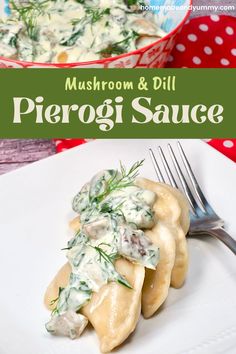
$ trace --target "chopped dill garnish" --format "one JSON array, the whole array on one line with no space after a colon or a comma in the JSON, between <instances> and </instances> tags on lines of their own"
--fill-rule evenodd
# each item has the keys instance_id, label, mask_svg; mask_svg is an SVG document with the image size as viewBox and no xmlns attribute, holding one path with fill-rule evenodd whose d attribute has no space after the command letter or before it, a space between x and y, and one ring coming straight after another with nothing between
<instances>
[{"instance_id":1,"label":"chopped dill garnish","mask_svg":"<svg viewBox=\"0 0 236 354\"><path fill-rule=\"evenodd\" d=\"M109 263L111 263L113 266L114 261L119 258L119 257L118 253L111 253L109 254L104 251L100 246L105 245L110 247L111 246L105 243L101 243L97 246L90 246L93 248L98 252L99 256L99 261L103 260L102 259Z\"/></svg>"},{"instance_id":2,"label":"chopped dill garnish","mask_svg":"<svg viewBox=\"0 0 236 354\"><path fill-rule=\"evenodd\" d=\"M101 202L104 198L112 192L116 190L119 190L133 185L136 177L137 177L139 173L139 169L143 164L144 160L142 160L140 161L135 162L129 170L126 170L126 169L122 163L120 161L120 175L118 171L116 171L116 172L107 182L106 190L101 194L95 197L95 198L97 202Z\"/></svg>"},{"instance_id":3,"label":"chopped dill garnish","mask_svg":"<svg viewBox=\"0 0 236 354\"><path fill-rule=\"evenodd\" d=\"M106 262L112 265L113 268L114 266L114 261L120 257L118 253L116 252L108 254L99 246L105 245L110 247L110 245L105 243L101 243L97 246L90 246L93 247L99 254L99 261L101 262L102 259ZM121 275L117 272L116 271L114 267L114 280L118 283L130 289L134 289L132 287L126 279Z\"/></svg>"},{"instance_id":4,"label":"chopped dill garnish","mask_svg":"<svg viewBox=\"0 0 236 354\"><path fill-rule=\"evenodd\" d=\"M58 297L52 300L51 299L50 306L51 306L55 304L59 299L61 292L65 289L63 287L59 287L58 292Z\"/></svg>"},{"instance_id":5,"label":"chopped dill garnish","mask_svg":"<svg viewBox=\"0 0 236 354\"><path fill-rule=\"evenodd\" d=\"M27 4L21 5L17 5L14 0L10 0L9 3L11 8L17 13L18 13L19 18L24 24L26 28L26 31L30 39L34 40L35 41L37 40L38 30L37 21L37 17L43 13L44 13L45 7L48 4L49 0L41 1L42 2L34 1L32 0L27 2Z\"/></svg>"},{"instance_id":6,"label":"chopped dill garnish","mask_svg":"<svg viewBox=\"0 0 236 354\"><path fill-rule=\"evenodd\" d=\"M131 41L140 37L140 35L134 31L132 31L132 34L124 39L118 42L113 43L108 46L108 47L98 52L100 54L104 57L109 57L112 55L120 55L126 53L130 42Z\"/></svg>"},{"instance_id":7,"label":"chopped dill garnish","mask_svg":"<svg viewBox=\"0 0 236 354\"><path fill-rule=\"evenodd\" d=\"M100 211L102 213L119 214L119 213L121 210L121 208L124 203L124 201L121 202L114 207L112 205L109 201L107 202L103 202L105 203L101 204Z\"/></svg>"},{"instance_id":8,"label":"chopped dill garnish","mask_svg":"<svg viewBox=\"0 0 236 354\"><path fill-rule=\"evenodd\" d=\"M133 289L131 285L127 282L125 278L121 277L119 277L118 279L117 277L117 282L126 287L130 289Z\"/></svg>"},{"instance_id":9,"label":"chopped dill garnish","mask_svg":"<svg viewBox=\"0 0 236 354\"><path fill-rule=\"evenodd\" d=\"M75 45L75 44L79 37L83 34L84 30L84 29L79 28L78 30L74 31L68 39L64 39L60 41L60 44L64 46L71 46Z\"/></svg>"},{"instance_id":10,"label":"chopped dill garnish","mask_svg":"<svg viewBox=\"0 0 236 354\"><path fill-rule=\"evenodd\" d=\"M71 247L67 247L60 249L63 251L64 250L68 250L72 249L72 245Z\"/></svg>"},{"instance_id":11,"label":"chopped dill garnish","mask_svg":"<svg viewBox=\"0 0 236 354\"><path fill-rule=\"evenodd\" d=\"M91 20L91 22L92 24L97 22L97 21L101 20L104 15L109 15L110 13L110 8L107 8L103 10L97 9L91 8L93 7L89 7L86 9L86 13L90 16Z\"/></svg>"}]
</instances>

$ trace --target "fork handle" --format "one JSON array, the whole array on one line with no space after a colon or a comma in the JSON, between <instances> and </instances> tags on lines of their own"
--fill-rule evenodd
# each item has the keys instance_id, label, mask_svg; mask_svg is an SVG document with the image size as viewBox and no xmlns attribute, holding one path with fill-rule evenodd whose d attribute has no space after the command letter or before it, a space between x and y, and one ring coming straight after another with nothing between
<instances>
[{"instance_id":1,"label":"fork handle","mask_svg":"<svg viewBox=\"0 0 236 354\"><path fill-rule=\"evenodd\" d=\"M220 228L216 229L208 230L207 233L215 237L221 241L236 255L236 240L234 240L223 228Z\"/></svg>"}]
</instances>

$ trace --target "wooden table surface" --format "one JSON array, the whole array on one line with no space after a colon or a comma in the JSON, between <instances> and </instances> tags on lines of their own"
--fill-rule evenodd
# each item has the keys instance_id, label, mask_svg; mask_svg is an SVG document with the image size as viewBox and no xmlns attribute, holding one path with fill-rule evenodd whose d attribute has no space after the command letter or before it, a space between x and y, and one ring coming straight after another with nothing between
<instances>
[{"instance_id":1,"label":"wooden table surface","mask_svg":"<svg viewBox=\"0 0 236 354\"><path fill-rule=\"evenodd\" d=\"M53 142L49 140L39 139L5 139L1 140L0 138L0 174L10 171L27 164L49 156L55 154L55 147ZM214 0L214 5L236 5L236 0ZM193 0L193 5L212 5L212 0ZM204 10L202 11L192 12L191 17L202 16L210 13ZM236 16L236 7L235 9L226 13L228 14Z\"/></svg>"},{"instance_id":2,"label":"wooden table surface","mask_svg":"<svg viewBox=\"0 0 236 354\"><path fill-rule=\"evenodd\" d=\"M49 140L39 139L0 139L0 174L10 171L28 164L32 162L49 156L55 153L55 148L53 142Z\"/></svg>"}]
</instances>

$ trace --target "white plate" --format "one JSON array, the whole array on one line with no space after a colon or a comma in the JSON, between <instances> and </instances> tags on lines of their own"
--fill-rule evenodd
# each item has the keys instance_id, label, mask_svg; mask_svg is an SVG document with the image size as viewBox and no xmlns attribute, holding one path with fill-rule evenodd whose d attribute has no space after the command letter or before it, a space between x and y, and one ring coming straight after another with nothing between
<instances>
[{"instance_id":1,"label":"white plate","mask_svg":"<svg viewBox=\"0 0 236 354\"><path fill-rule=\"evenodd\" d=\"M108 140L93 142L41 161L0 177L0 230L1 240L0 277L1 281L0 300L0 354L58 354L99 353L97 337L93 331L86 331L80 339L73 341L69 339L54 337L46 333L43 325L50 315L43 305L43 294L51 279L65 260L65 255L60 249L65 245L69 236L68 221L71 217L71 199L84 183L97 171L104 168L117 167L120 160L127 165L145 157L146 161L141 172L145 177L156 178L148 154L148 147L156 148L158 144L166 145L166 140ZM155 354L198 354L235 353L236 339L236 259L227 248L214 239L199 240L189 239L190 267L186 283L181 290L171 289L168 299L158 315L149 320L140 319L136 332L117 352L128 354ZM184 140L183 144L199 180L210 201L219 214L227 223L227 228L232 235L236 237L236 219L235 215L236 199L235 187L236 175L235 165L223 156L203 142L196 140Z\"/></svg>"}]
</instances>

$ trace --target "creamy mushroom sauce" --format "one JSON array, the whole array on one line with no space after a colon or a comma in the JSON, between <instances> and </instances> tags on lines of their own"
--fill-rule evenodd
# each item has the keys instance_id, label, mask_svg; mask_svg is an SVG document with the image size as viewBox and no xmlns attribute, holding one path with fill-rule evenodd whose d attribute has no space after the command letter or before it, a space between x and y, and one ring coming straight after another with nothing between
<instances>
[{"instance_id":1,"label":"creamy mushroom sauce","mask_svg":"<svg viewBox=\"0 0 236 354\"><path fill-rule=\"evenodd\" d=\"M10 0L11 14L7 19L0 20L0 56L32 62L51 63L64 63L90 61L118 55L132 51L149 44L166 34L160 27L158 16L150 11L142 11L140 5L146 2L141 0L45 0Z\"/></svg>"},{"instance_id":2,"label":"creamy mushroom sauce","mask_svg":"<svg viewBox=\"0 0 236 354\"><path fill-rule=\"evenodd\" d=\"M98 292L101 287L111 281L119 283L132 291L132 287L124 277L115 270L115 260L122 257L151 269L155 269L159 258L159 249L146 236L143 230L152 228L155 222L155 216L152 208L157 194L134 185L137 168L141 165L137 162L128 173L122 168L121 173L116 170L106 170L99 173L92 178L75 197L72 204L73 210L80 215L80 229L68 243L68 250L67 257L72 269L68 287L59 290L58 299L55 299L56 307L52 314L51 320L46 325L46 329L53 334L67 335L73 339L79 336L87 324L88 319L78 312L91 298L93 292Z\"/></svg>"}]
</instances>

